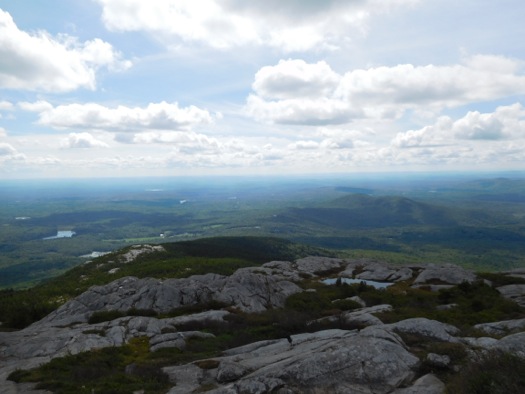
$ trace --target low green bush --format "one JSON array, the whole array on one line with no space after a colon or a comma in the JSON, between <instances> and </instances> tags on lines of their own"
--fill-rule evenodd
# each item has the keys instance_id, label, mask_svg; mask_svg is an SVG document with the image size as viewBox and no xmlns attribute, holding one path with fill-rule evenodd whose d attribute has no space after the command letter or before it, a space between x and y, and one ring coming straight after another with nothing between
<instances>
[{"instance_id":1,"label":"low green bush","mask_svg":"<svg viewBox=\"0 0 525 394\"><path fill-rule=\"evenodd\" d=\"M525 360L516 356L510 354L497 351L491 351L491 352L481 355L478 360L472 361L462 368L459 373L453 376L450 380L447 385L446 393L451 394L516 394L525 392Z\"/></svg>"},{"instance_id":2,"label":"low green bush","mask_svg":"<svg viewBox=\"0 0 525 394\"><path fill-rule=\"evenodd\" d=\"M165 393L172 385L167 377L157 365L143 361L147 358L143 340L138 340L122 347L110 347L54 359L41 367L27 371L16 371L10 374L8 379L17 382L38 382L37 388L51 391L57 394L90 394L94 392L101 393L128 394L135 391L142 390L149 393L156 394Z\"/></svg>"}]
</instances>

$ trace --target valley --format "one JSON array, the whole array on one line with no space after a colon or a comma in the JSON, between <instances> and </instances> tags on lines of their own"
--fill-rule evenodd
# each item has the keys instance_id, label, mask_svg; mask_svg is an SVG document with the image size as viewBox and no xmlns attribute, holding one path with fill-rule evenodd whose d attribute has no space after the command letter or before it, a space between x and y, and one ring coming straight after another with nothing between
<instances>
[{"instance_id":1,"label":"valley","mask_svg":"<svg viewBox=\"0 0 525 394\"><path fill-rule=\"evenodd\" d=\"M440 262L453 261L466 267L488 270L502 270L525 266L525 180L517 174L500 174L496 178L477 174L445 175L411 174L385 177L377 174L366 176L332 176L252 178L160 178L100 180L53 180L34 182L3 181L0 214L0 288L24 288L53 277L89 260L93 254L109 252L132 244L149 243L157 244L220 236L272 236L330 250L340 256L363 257L381 257L393 262L418 261Z\"/></svg>"}]
</instances>

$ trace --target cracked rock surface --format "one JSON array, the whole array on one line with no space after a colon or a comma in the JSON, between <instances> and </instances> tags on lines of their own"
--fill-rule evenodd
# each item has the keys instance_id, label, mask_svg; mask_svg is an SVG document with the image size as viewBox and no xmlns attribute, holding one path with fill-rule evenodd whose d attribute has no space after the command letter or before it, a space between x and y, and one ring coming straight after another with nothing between
<instances>
[{"instance_id":1,"label":"cracked rock surface","mask_svg":"<svg viewBox=\"0 0 525 394\"><path fill-rule=\"evenodd\" d=\"M43 319L20 331L0 333L0 394L37 393L31 386L15 384L5 380L9 373L19 368L28 369L49 361L53 358L109 346L120 346L137 337L148 337L151 351L166 348L184 349L188 339L211 337L210 333L178 329L186 325L203 327L206 323L223 323L231 313L229 308L169 318L128 316L101 323L89 324L89 319L95 312L115 310L125 312L133 308L165 313L189 305L204 305L212 301L248 313L283 307L288 297L303 290L296 284L306 278L314 279L330 272L335 276L390 282L414 279L417 286L443 285L447 286L476 280L476 274L451 264L394 267L382 262L360 259L349 260L321 257L309 257L293 261L271 261L259 267L243 268L228 276L213 274L197 275L182 279L121 278L103 286L95 286L66 303ZM328 317L342 319L363 329L347 330L336 329L292 335L291 340L279 339L257 342L225 351L211 363L214 368L200 368L198 362L163 368L174 384L169 393L190 393L206 385L214 394L267 393L383 393L406 394L417 393L436 394L444 392L444 384L433 374L418 376L421 361L403 341L404 336L424 338L429 341L461 344L473 351L502 350L525 358L525 319L486 323L475 326L482 332L499 337L461 338L458 327L425 318L412 318L389 324L383 324L380 313L393 310L391 305L366 305L362 299L355 299L363 308ZM519 303L525 295L525 286L510 285L497 288L503 295ZM448 367L449 361L437 353L425 361L441 367Z\"/></svg>"}]
</instances>

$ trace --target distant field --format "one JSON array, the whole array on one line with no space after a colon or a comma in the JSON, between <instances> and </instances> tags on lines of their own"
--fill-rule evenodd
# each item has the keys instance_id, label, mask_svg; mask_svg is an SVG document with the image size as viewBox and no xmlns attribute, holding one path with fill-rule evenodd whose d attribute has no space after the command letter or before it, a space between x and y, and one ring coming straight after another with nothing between
<instances>
[{"instance_id":1,"label":"distant field","mask_svg":"<svg viewBox=\"0 0 525 394\"><path fill-rule=\"evenodd\" d=\"M451 261L472 267L498 270L525 266L525 180L513 174L513 178L493 177L477 178L466 175L377 177L247 178L168 178L129 180L73 180L28 182L0 181L0 288L30 286L85 262L92 252L108 252L131 244L171 242L218 236L273 236L330 249L341 255L381 256L392 261ZM74 232L72 237L50 239L59 232Z\"/></svg>"}]
</instances>

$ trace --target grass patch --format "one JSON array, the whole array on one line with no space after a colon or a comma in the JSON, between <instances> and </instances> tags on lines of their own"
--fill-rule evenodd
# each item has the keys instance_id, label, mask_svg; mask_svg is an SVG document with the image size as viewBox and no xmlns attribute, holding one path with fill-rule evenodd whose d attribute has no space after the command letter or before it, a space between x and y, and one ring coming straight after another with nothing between
<instances>
[{"instance_id":1,"label":"grass patch","mask_svg":"<svg viewBox=\"0 0 525 394\"><path fill-rule=\"evenodd\" d=\"M17 382L38 382L37 389L50 390L58 394L91 393L95 392L104 393L127 394L137 390L144 390L150 394L165 393L172 385L159 366L148 362L148 344L146 338L138 338L121 347L110 347L54 359L50 362L38 368L27 371L18 370L9 375L8 379Z\"/></svg>"}]
</instances>

